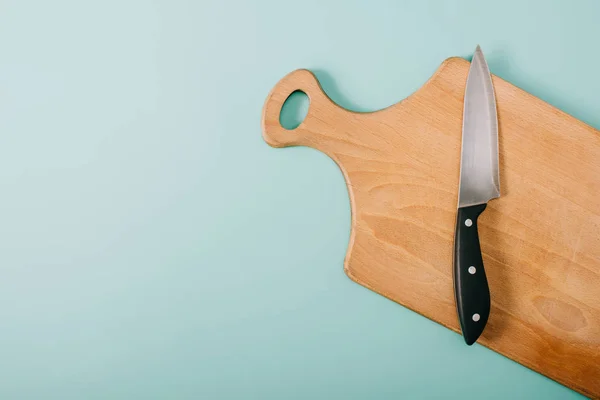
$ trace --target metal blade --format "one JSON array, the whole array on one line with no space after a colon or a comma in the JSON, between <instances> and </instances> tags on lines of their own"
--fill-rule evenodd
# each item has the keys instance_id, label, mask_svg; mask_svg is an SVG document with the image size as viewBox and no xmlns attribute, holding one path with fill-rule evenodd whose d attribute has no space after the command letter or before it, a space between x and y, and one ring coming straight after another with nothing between
<instances>
[{"instance_id":1,"label":"metal blade","mask_svg":"<svg viewBox=\"0 0 600 400\"><path fill-rule=\"evenodd\" d=\"M487 203L489 200L500 196L499 177L498 134L498 128L495 97L490 73L487 64L479 46L477 46L471 64L466 85L464 101L462 143L459 195L459 208L478 204Z\"/></svg>"}]
</instances>

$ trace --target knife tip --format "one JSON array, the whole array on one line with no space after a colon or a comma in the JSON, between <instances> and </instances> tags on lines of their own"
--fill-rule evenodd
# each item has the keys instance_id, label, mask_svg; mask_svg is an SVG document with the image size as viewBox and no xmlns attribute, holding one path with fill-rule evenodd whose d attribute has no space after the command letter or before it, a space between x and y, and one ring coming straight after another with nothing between
<instances>
[{"instance_id":1,"label":"knife tip","mask_svg":"<svg viewBox=\"0 0 600 400\"><path fill-rule=\"evenodd\" d=\"M472 63L477 62L486 66L487 69L487 61L486 63L485 57L481 49L480 45L477 45L472 57L471 61Z\"/></svg>"}]
</instances>

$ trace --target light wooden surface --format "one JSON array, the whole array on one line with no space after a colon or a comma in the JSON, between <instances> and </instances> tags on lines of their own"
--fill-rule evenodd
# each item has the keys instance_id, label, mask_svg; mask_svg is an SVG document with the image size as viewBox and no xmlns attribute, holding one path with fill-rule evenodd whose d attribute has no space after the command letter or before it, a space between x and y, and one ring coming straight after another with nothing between
<instances>
[{"instance_id":1,"label":"light wooden surface","mask_svg":"<svg viewBox=\"0 0 600 400\"><path fill-rule=\"evenodd\" d=\"M502 197L491 201L479 220L481 245L492 298L492 310L486 329L478 342L585 395L600 398L600 132L499 78L493 77L498 106L501 185ZM337 106L326 96L312 73L306 70L297 70L284 77L269 94L264 106L262 124L264 139L274 148L298 145L313 147L329 155L339 166L346 180L352 207L352 231L344 266L351 279L457 332L459 328L454 301L452 275L452 250L458 189L463 97L469 62L458 58L450 58L444 62L431 79L418 91L399 103L375 113L354 113ZM303 90L310 98L308 115L299 127L291 131L280 126L279 113L287 97L296 90Z\"/></svg>"}]
</instances>

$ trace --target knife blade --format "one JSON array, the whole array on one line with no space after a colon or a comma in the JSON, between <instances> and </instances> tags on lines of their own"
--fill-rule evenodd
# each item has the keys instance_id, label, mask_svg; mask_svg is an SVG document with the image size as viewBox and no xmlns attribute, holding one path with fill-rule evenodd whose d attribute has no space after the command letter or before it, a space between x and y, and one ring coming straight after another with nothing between
<instances>
[{"instance_id":1,"label":"knife blade","mask_svg":"<svg viewBox=\"0 0 600 400\"><path fill-rule=\"evenodd\" d=\"M491 304L489 288L484 268L478 232L477 219L485 209L489 200L500 197L497 112L493 84L489 70L481 49L477 46L472 59L466 83L464 99L461 159L458 204L454 243L454 263L453 270L455 295L457 310L463 336L467 345L472 345L482 333L488 320Z\"/></svg>"}]
</instances>

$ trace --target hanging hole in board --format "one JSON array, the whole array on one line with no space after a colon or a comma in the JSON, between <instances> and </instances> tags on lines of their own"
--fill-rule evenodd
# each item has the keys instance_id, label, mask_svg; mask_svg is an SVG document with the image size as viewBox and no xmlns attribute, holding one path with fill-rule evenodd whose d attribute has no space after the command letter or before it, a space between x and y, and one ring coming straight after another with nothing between
<instances>
[{"instance_id":1,"label":"hanging hole in board","mask_svg":"<svg viewBox=\"0 0 600 400\"><path fill-rule=\"evenodd\" d=\"M288 130L296 129L303 121L307 115L310 102L308 96L302 90L297 90L292 92L285 101L280 112L280 116L279 118L281 126Z\"/></svg>"}]
</instances>

